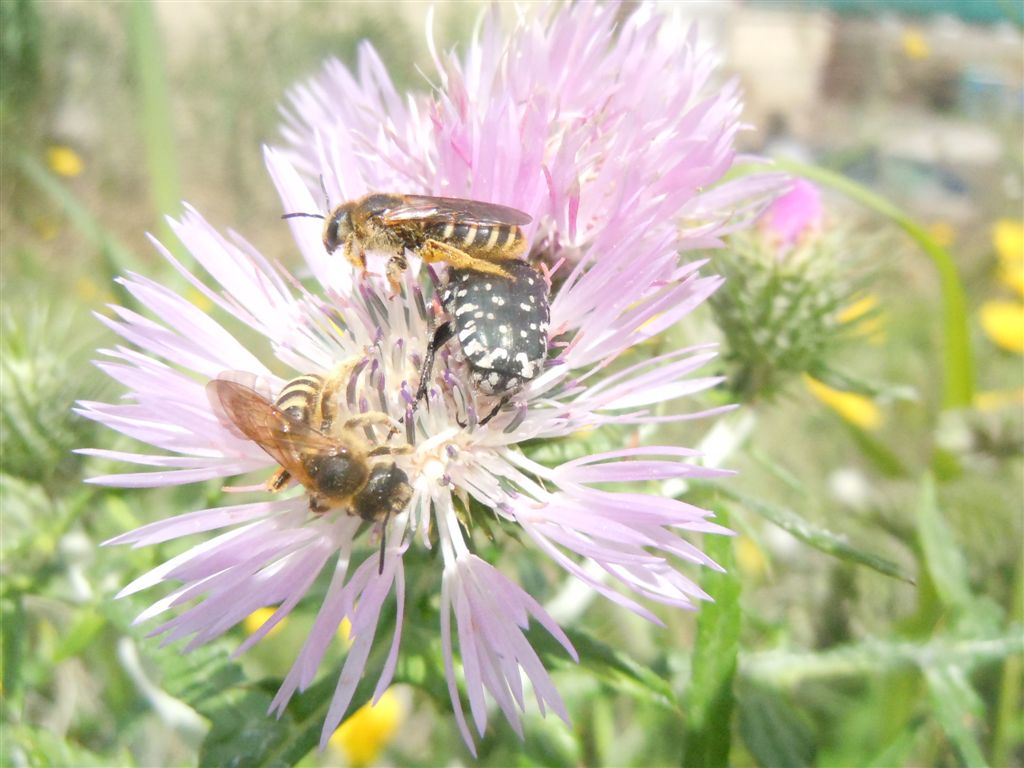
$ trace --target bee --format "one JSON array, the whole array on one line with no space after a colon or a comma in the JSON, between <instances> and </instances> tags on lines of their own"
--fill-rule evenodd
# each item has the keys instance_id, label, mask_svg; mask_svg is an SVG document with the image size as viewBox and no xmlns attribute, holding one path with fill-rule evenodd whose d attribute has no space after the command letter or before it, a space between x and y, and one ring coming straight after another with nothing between
<instances>
[{"instance_id":1,"label":"bee","mask_svg":"<svg viewBox=\"0 0 1024 768\"><path fill-rule=\"evenodd\" d=\"M486 275L471 269L451 269L441 297L442 306L448 316L436 329L424 355L414 407L427 395L436 352L453 338L457 339L466 361L474 388L485 395L499 397L499 401L478 424L483 425L492 419L517 391L541 372L547 354L550 314L546 279L528 263L516 261L506 265L509 276Z\"/></svg>"},{"instance_id":2,"label":"bee","mask_svg":"<svg viewBox=\"0 0 1024 768\"><path fill-rule=\"evenodd\" d=\"M400 513L411 500L413 492L406 473L391 460L393 455L411 452L411 446L375 445L367 436L366 428L386 425L394 430L393 420L384 413L372 411L344 418L337 413L337 393L351 370L350 366L343 366L327 378L314 374L300 376L287 383L275 400L271 401L256 390L254 376L227 371L209 382L206 387L208 397L221 422L235 435L255 442L281 466L266 483L267 491L276 492L295 481L308 491L310 511L318 516L340 507L368 522L387 521L391 515ZM385 545L382 533L380 567L383 572Z\"/></svg>"},{"instance_id":3,"label":"bee","mask_svg":"<svg viewBox=\"0 0 1024 768\"><path fill-rule=\"evenodd\" d=\"M303 216L324 219L323 242L328 254L340 249L349 263L365 272L367 249L391 254L385 271L392 290L397 295L400 275L408 267L404 254L407 249L416 253L427 263L446 261L452 268L472 271L492 276L510 278L511 274L505 264L525 256L527 244L522 228L533 220L526 213L506 206L457 198L381 193L371 193L361 198L338 205L327 215L298 213L286 214L284 218Z\"/></svg>"}]
</instances>

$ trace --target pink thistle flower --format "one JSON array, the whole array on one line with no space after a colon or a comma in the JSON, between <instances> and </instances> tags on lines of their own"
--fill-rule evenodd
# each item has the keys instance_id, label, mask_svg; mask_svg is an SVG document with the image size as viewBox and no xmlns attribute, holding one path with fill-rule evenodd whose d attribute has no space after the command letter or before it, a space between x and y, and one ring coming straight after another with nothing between
<instances>
[{"instance_id":1,"label":"pink thistle flower","mask_svg":"<svg viewBox=\"0 0 1024 768\"><path fill-rule=\"evenodd\" d=\"M801 178L795 178L786 193L775 199L764 213L759 223L761 228L779 245L780 251L786 251L803 239L807 238L820 229L824 215L821 191L813 183Z\"/></svg>"},{"instance_id":2,"label":"pink thistle flower","mask_svg":"<svg viewBox=\"0 0 1024 768\"><path fill-rule=\"evenodd\" d=\"M296 243L317 287L311 293L234 233L224 238L193 209L171 227L208 276L197 277L157 243L159 251L222 312L262 335L267 352L294 375L329 372L341 361L356 361L340 404L352 414L373 409L404 420L413 452L394 458L414 486L411 503L388 521L382 573L375 554L358 562L354 551L362 520L340 510L311 518L304 496L205 509L152 523L108 542L142 546L197 533L228 529L132 582L122 595L170 581L180 585L138 617L140 622L199 598L153 631L167 642L190 636L189 649L218 636L261 606L277 605L275 613L239 650L253 645L292 610L324 567L334 574L314 626L272 705L279 713L294 693L309 686L341 620L350 619L352 641L324 724L322 744L341 721L362 678L384 603L394 593L398 619L374 698L392 681L399 652L405 590L402 553L418 538L428 548L433 528L442 553L441 634L452 704L461 734L474 751L456 678L456 642L473 724L482 736L491 698L519 734L528 678L539 707L568 718L563 702L523 630L536 620L576 659L571 643L540 603L471 551L456 514L465 494L521 530L562 568L611 600L655 622L658 617L629 594L687 609L707 597L673 560L718 567L678 532L725 533L706 510L654 494L603 490L601 484L715 476L694 451L672 446L645 446L592 455L549 468L523 454L520 443L607 425L640 425L708 416L720 410L654 417L652 407L714 386L720 379L693 374L715 355L710 344L681 349L608 373L619 355L680 321L716 289L721 280L698 274L702 262L680 263L679 251L715 246L728 231L749 224L778 184L778 178L751 178L711 188L732 164L740 108L734 85L711 88L712 61L696 49L695 35L675 36L651 6L644 5L616 28L614 6L583 4L538 9L506 33L495 15L488 16L464 58L435 55L441 87L434 93L399 97L372 47L361 47L357 73L331 61L320 76L294 90L285 130L288 148L266 151L267 166L287 212L315 210L321 177L335 203L377 191L459 196L511 205L534 217L528 232L538 257L552 267L565 260L551 304L553 360L486 426L475 415L492 403L475 390L458 354L441 355L426 407L410 412L421 358L431 330L423 271L413 259L402 296L390 299L379 275L361 282L344 259L324 253L318 221L290 219ZM147 488L225 477L277 466L261 448L224 428L206 400L205 383L229 368L255 374L273 394L285 384L216 321L177 294L136 274L121 282L155 320L115 306L115 319L101 319L128 343L107 351L99 366L130 390L126 404L80 403L81 413L158 449L159 454L88 450L91 454L159 469L93 478L94 483Z\"/></svg>"}]
</instances>

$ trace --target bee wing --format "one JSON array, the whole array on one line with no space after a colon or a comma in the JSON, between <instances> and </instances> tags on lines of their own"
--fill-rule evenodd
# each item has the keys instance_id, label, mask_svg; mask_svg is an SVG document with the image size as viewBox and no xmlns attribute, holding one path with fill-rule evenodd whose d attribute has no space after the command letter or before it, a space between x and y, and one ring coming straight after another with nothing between
<instances>
[{"instance_id":1,"label":"bee wing","mask_svg":"<svg viewBox=\"0 0 1024 768\"><path fill-rule=\"evenodd\" d=\"M456 221L472 225L511 225L522 226L530 223L532 219L529 215L521 211L507 206L466 199L415 195L402 196L402 204L388 209L380 217L383 223L388 224L411 221L419 221L425 223Z\"/></svg>"},{"instance_id":2,"label":"bee wing","mask_svg":"<svg viewBox=\"0 0 1024 768\"><path fill-rule=\"evenodd\" d=\"M231 379L219 377L210 381L206 387L208 397L222 424L237 436L255 442L279 464L301 477L305 474L298 465L298 453L303 452L328 451L338 447L337 443L304 422L291 418L250 386Z\"/></svg>"}]
</instances>

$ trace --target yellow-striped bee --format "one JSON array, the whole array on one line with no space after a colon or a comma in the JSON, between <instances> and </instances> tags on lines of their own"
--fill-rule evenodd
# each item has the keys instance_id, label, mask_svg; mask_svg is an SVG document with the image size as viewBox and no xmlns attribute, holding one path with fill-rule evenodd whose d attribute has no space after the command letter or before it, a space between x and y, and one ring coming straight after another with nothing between
<instances>
[{"instance_id":1,"label":"yellow-striped bee","mask_svg":"<svg viewBox=\"0 0 1024 768\"><path fill-rule=\"evenodd\" d=\"M387 427L389 437L395 430L395 421L382 412L367 412L345 418L338 415L337 396L353 367L346 364L326 378L315 374L300 376L287 383L275 400L271 401L256 390L254 376L228 371L207 383L207 396L224 426L238 436L255 442L281 466L267 482L267 491L276 492L293 482L303 485L308 493L310 511L319 515L340 507L368 522L387 521L389 516L400 513L410 501L413 491L406 474L390 457L412 451L412 446L376 444L368 438L364 428ZM381 570L383 566L384 543L382 535L381 550Z\"/></svg>"},{"instance_id":2,"label":"yellow-striped bee","mask_svg":"<svg viewBox=\"0 0 1024 768\"><path fill-rule=\"evenodd\" d=\"M353 266L365 270L367 249L390 253L386 274L393 291L397 293L401 274L407 266L404 253L408 248L427 262L445 261L455 268L509 278L511 274L501 267L501 262L523 257L528 249L522 228L533 220L526 213L506 206L457 198L381 193L372 193L361 198L338 205L325 217L318 214L286 214L285 218L303 216L324 218L323 243L329 254L341 247L345 257Z\"/></svg>"}]
</instances>

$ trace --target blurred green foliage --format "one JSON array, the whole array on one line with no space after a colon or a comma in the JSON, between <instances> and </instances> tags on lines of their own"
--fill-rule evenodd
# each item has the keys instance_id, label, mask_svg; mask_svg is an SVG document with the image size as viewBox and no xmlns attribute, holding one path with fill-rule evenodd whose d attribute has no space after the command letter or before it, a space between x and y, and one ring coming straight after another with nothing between
<instances>
[{"instance_id":1,"label":"blurred green foliage","mask_svg":"<svg viewBox=\"0 0 1024 768\"><path fill-rule=\"evenodd\" d=\"M100 542L148 521L219 503L217 484L135 492L84 485L81 479L111 470L111 463L70 453L85 445L130 449L130 443L72 415L74 399L114 399L119 394L86 362L93 349L115 343L87 314L116 299L111 278L128 267L180 286L141 237L167 211L166 190L177 186L218 224L237 228L269 255L289 262L291 250L260 163L259 143L273 140L283 90L332 53L351 63L356 41L370 36L401 85L424 85L414 69L427 66L420 29L394 6L294 4L232 5L183 27L132 24L127 5L70 3L44 16L35 2L1 2L3 169L14 168L19 190L4 180L4 301L0 368L2 716L1 765L328 765L343 760L338 752L314 749L345 650L340 640L311 689L296 697L279 721L265 715L268 703L308 629L327 584L320 580L285 628L236 660L229 655L245 635L242 627L190 655L161 645L130 622L156 595L112 598L126 583L194 541L139 549L98 547ZM494 765L686 765L691 766L1020 765L1024 759L1021 677L1023 587L1020 410L944 409L942 323L912 246L886 246L887 273L876 285L887 320L884 345L846 344L839 361L863 380L898 383L916 395L885 400L885 386L875 390L888 419L877 433L852 427L792 387L776 401L719 418L720 429L741 435L728 463L742 474L724 484L663 489L719 511L738 537L709 537L702 544L728 571L702 573L702 587L719 601L694 615L660 611L666 627L652 626L602 601L582 604L566 628L581 658L575 666L543 630L530 637L553 672L574 724L527 715L523 742L497 717L479 744L479 763ZM410 693L410 710L381 762L412 767L471 761L454 726L440 659L436 552L409 550L403 650L395 680ZM499 525L480 526L474 542L544 602L560 597L558 569ZM551 463L632 440L697 445L706 424L625 432L607 430L561 443L529 446L533 459ZM974 347L981 388L1020 386L1020 361L978 342ZM61 178L44 167L46 143L58 138L76 149L86 164L81 178ZM435 26L444 41L467 36L472 15L457 5L442 5ZM680 327L636 356L707 337L710 312L701 331ZM146 98L158 98L143 121L107 119ZM984 298L988 283L979 279L953 321L969 326L968 308ZM175 183L143 158L174 156ZM156 80L141 77L142 61L160 62ZM985 260L987 245L976 246L958 259ZM860 213L850 229L879 227ZM711 392L702 406L720 405L724 394ZM377 633L387 638L394 606ZM475 527L488 511L471 507Z\"/></svg>"}]
</instances>

